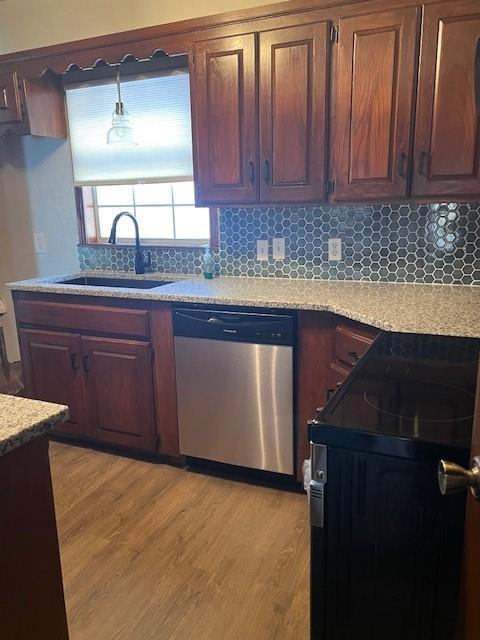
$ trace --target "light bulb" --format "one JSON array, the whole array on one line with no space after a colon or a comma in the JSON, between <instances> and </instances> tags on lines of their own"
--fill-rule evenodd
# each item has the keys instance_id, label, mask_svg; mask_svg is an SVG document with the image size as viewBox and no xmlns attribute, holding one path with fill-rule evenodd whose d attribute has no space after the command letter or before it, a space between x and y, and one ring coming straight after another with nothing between
<instances>
[{"instance_id":1,"label":"light bulb","mask_svg":"<svg viewBox=\"0 0 480 640\"><path fill-rule=\"evenodd\" d=\"M136 146L137 144L134 138L134 132L130 122L129 115L127 111L123 109L123 105L118 102L116 108L112 116L112 126L108 132L107 137L107 144L127 147Z\"/></svg>"}]
</instances>

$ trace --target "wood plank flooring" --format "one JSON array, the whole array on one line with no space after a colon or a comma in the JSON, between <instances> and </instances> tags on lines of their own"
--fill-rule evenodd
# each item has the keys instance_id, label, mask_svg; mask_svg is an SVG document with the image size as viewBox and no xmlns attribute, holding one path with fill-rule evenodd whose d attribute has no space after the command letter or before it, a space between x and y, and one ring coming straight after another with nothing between
<instances>
[{"instance_id":1,"label":"wood plank flooring","mask_svg":"<svg viewBox=\"0 0 480 640\"><path fill-rule=\"evenodd\" d=\"M258 486L58 443L52 441L50 452L67 608L71 640L307 640L309 632L308 552L309 538L307 504L305 495Z\"/></svg>"}]
</instances>

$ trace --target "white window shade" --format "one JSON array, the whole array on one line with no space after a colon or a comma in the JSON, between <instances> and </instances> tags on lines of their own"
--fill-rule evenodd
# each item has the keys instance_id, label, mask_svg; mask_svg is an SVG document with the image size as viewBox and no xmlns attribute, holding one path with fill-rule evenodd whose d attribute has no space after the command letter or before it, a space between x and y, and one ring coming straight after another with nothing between
<instances>
[{"instance_id":1,"label":"white window shade","mask_svg":"<svg viewBox=\"0 0 480 640\"><path fill-rule=\"evenodd\" d=\"M66 87L66 95L75 184L79 186L142 182L147 181L168 182L191 180L193 175L191 120L188 71L176 70L153 77L131 80L124 78L121 83L122 101L129 114L137 146L121 148L107 144L107 133L111 126L112 117L117 99L117 91L115 81L105 83Z\"/></svg>"}]
</instances>

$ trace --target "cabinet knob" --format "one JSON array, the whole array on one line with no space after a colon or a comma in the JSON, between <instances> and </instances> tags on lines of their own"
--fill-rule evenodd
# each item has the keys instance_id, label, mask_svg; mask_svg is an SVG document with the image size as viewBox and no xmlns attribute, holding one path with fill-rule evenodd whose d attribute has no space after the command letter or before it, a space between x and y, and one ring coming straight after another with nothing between
<instances>
[{"instance_id":1,"label":"cabinet knob","mask_svg":"<svg viewBox=\"0 0 480 640\"><path fill-rule=\"evenodd\" d=\"M450 495L460 492L469 488L476 499L480 501L480 456L473 459L472 469L468 470L455 463L443 460L440 460L438 468L438 479L441 495Z\"/></svg>"}]
</instances>

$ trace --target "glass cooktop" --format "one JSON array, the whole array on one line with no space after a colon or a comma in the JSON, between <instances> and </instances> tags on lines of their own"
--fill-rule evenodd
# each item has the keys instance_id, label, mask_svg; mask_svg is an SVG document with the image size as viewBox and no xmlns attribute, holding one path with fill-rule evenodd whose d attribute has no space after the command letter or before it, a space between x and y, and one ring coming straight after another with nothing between
<instances>
[{"instance_id":1,"label":"glass cooktop","mask_svg":"<svg viewBox=\"0 0 480 640\"><path fill-rule=\"evenodd\" d=\"M354 368L346 380L324 409L317 416L317 421L330 426L344 427L365 432L462 447L469 447L475 406L475 393L480 341L460 338L386 333L379 337L369 351Z\"/></svg>"}]
</instances>

